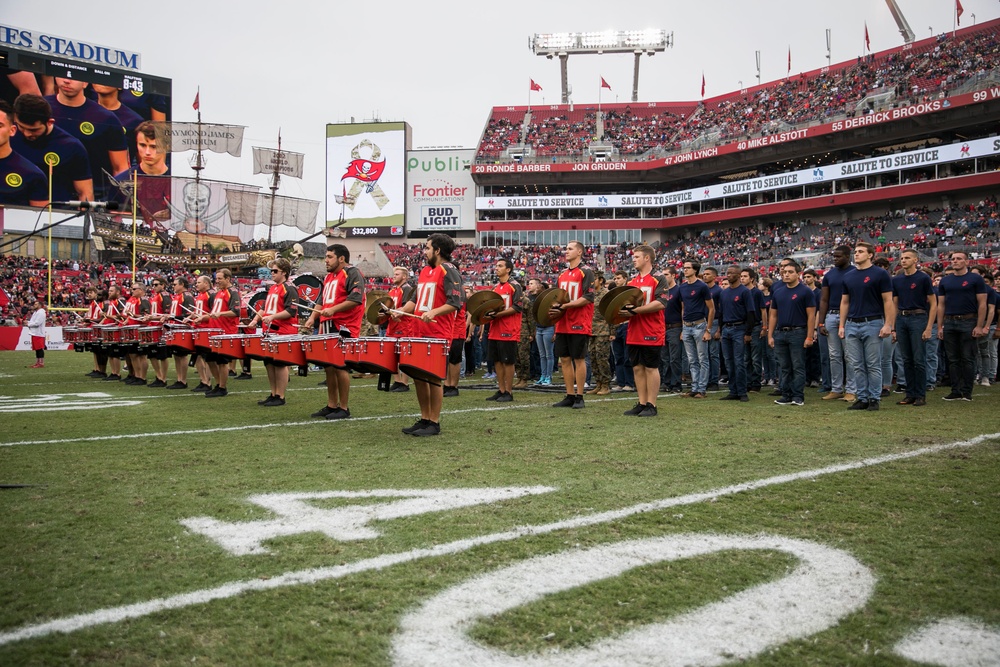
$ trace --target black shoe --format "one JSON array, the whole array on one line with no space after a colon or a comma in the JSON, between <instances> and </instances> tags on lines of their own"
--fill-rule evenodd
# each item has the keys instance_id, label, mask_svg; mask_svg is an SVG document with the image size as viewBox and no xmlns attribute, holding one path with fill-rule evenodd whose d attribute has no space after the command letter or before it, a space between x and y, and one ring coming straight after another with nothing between
<instances>
[{"instance_id":1,"label":"black shoe","mask_svg":"<svg viewBox=\"0 0 1000 667\"><path fill-rule=\"evenodd\" d=\"M272 407L281 406L285 405L285 399L277 396L272 396L272 398L264 403L263 404L264 407Z\"/></svg>"},{"instance_id":2,"label":"black shoe","mask_svg":"<svg viewBox=\"0 0 1000 667\"><path fill-rule=\"evenodd\" d=\"M329 420L333 420L350 418L350 410L341 408L338 407L326 415L325 419Z\"/></svg>"},{"instance_id":3,"label":"black shoe","mask_svg":"<svg viewBox=\"0 0 1000 667\"><path fill-rule=\"evenodd\" d=\"M869 402L867 401L858 400L848 407L848 410L867 410L869 407Z\"/></svg>"},{"instance_id":4,"label":"black shoe","mask_svg":"<svg viewBox=\"0 0 1000 667\"><path fill-rule=\"evenodd\" d=\"M330 414L339 408L332 408L328 406L324 406L324 407L316 412L313 413L309 416L316 418L326 418Z\"/></svg>"},{"instance_id":5,"label":"black shoe","mask_svg":"<svg viewBox=\"0 0 1000 667\"><path fill-rule=\"evenodd\" d=\"M496 402L511 402L514 400L512 394L508 392L503 392L496 400Z\"/></svg>"},{"instance_id":6,"label":"black shoe","mask_svg":"<svg viewBox=\"0 0 1000 667\"><path fill-rule=\"evenodd\" d=\"M719 400L726 401L732 401L739 400L739 396L735 394L728 394L724 396L719 398Z\"/></svg>"},{"instance_id":7,"label":"black shoe","mask_svg":"<svg viewBox=\"0 0 1000 667\"><path fill-rule=\"evenodd\" d=\"M962 395L961 400L968 402L972 402L972 398L971 394L969 395Z\"/></svg>"},{"instance_id":8,"label":"black shoe","mask_svg":"<svg viewBox=\"0 0 1000 667\"><path fill-rule=\"evenodd\" d=\"M893 393L905 393L906 389L906 385L898 385L893 389Z\"/></svg>"},{"instance_id":9,"label":"black shoe","mask_svg":"<svg viewBox=\"0 0 1000 667\"><path fill-rule=\"evenodd\" d=\"M570 408L574 407L575 397L571 395L566 395L566 397L560 401L552 405L552 407L561 408Z\"/></svg>"},{"instance_id":10,"label":"black shoe","mask_svg":"<svg viewBox=\"0 0 1000 667\"><path fill-rule=\"evenodd\" d=\"M103 378L102 377L102 381L106 381L113 382L120 381L121 379L120 375L116 374L110 374Z\"/></svg>"},{"instance_id":11,"label":"black shoe","mask_svg":"<svg viewBox=\"0 0 1000 667\"><path fill-rule=\"evenodd\" d=\"M139 379L137 378L132 384L136 386L147 386L147 380L145 379Z\"/></svg>"},{"instance_id":12,"label":"black shoe","mask_svg":"<svg viewBox=\"0 0 1000 667\"><path fill-rule=\"evenodd\" d=\"M412 425L412 426L401 429L403 433L408 435L412 434L416 431L421 429L431 422L425 419L421 419Z\"/></svg>"},{"instance_id":13,"label":"black shoe","mask_svg":"<svg viewBox=\"0 0 1000 667\"><path fill-rule=\"evenodd\" d=\"M187 389L188 387L187 383L184 383L177 381L172 384L166 387L168 390L172 390Z\"/></svg>"},{"instance_id":14,"label":"black shoe","mask_svg":"<svg viewBox=\"0 0 1000 667\"><path fill-rule=\"evenodd\" d=\"M795 400L791 399L781 398L774 401L775 404L784 406L793 405Z\"/></svg>"},{"instance_id":15,"label":"black shoe","mask_svg":"<svg viewBox=\"0 0 1000 667\"><path fill-rule=\"evenodd\" d=\"M244 372L243 372L234 379L239 380L251 380L252 378L252 374Z\"/></svg>"},{"instance_id":16,"label":"black shoe","mask_svg":"<svg viewBox=\"0 0 1000 667\"><path fill-rule=\"evenodd\" d=\"M750 387L749 389L748 387L748 392L758 393L761 391L761 387Z\"/></svg>"},{"instance_id":17,"label":"black shoe","mask_svg":"<svg viewBox=\"0 0 1000 667\"><path fill-rule=\"evenodd\" d=\"M397 393L406 392L410 391L409 385L399 382L394 382L390 388L389 392ZM455 389L457 393L457 386Z\"/></svg>"},{"instance_id":18,"label":"black shoe","mask_svg":"<svg viewBox=\"0 0 1000 667\"><path fill-rule=\"evenodd\" d=\"M922 398L918 398L913 401L912 406L917 407L926 406L926 399Z\"/></svg>"},{"instance_id":19,"label":"black shoe","mask_svg":"<svg viewBox=\"0 0 1000 667\"><path fill-rule=\"evenodd\" d=\"M199 382L199 384L194 388L190 390L193 392L205 392L211 389L211 385Z\"/></svg>"},{"instance_id":20,"label":"black shoe","mask_svg":"<svg viewBox=\"0 0 1000 667\"><path fill-rule=\"evenodd\" d=\"M325 386L327 385L327 381L325 379L316 384L318 385L316 386Z\"/></svg>"},{"instance_id":21,"label":"black shoe","mask_svg":"<svg viewBox=\"0 0 1000 667\"><path fill-rule=\"evenodd\" d=\"M657 408L651 404L646 404L643 410L635 416L642 417L655 417L657 414Z\"/></svg>"},{"instance_id":22,"label":"black shoe","mask_svg":"<svg viewBox=\"0 0 1000 667\"><path fill-rule=\"evenodd\" d=\"M907 397L895 403L898 405L911 405L915 403L916 399L912 397Z\"/></svg>"},{"instance_id":23,"label":"black shoe","mask_svg":"<svg viewBox=\"0 0 1000 667\"><path fill-rule=\"evenodd\" d=\"M236 372L231 370L229 370L228 373L228 377L231 378L236 378L237 376Z\"/></svg>"},{"instance_id":24,"label":"black shoe","mask_svg":"<svg viewBox=\"0 0 1000 667\"><path fill-rule=\"evenodd\" d=\"M706 390L709 391L718 391L720 388L719 383L711 383L707 385Z\"/></svg>"},{"instance_id":25,"label":"black shoe","mask_svg":"<svg viewBox=\"0 0 1000 667\"><path fill-rule=\"evenodd\" d=\"M440 434L440 428L439 424L428 420L425 425L418 429L411 432L410 434L417 437L435 436Z\"/></svg>"},{"instance_id":26,"label":"black shoe","mask_svg":"<svg viewBox=\"0 0 1000 667\"><path fill-rule=\"evenodd\" d=\"M867 410L870 411L879 411L880 409L880 401L870 401Z\"/></svg>"},{"instance_id":27,"label":"black shoe","mask_svg":"<svg viewBox=\"0 0 1000 667\"><path fill-rule=\"evenodd\" d=\"M225 388L216 387L216 388L210 391L205 393L205 397L207 398L224 397L228 395L228 390Z\"/></svg>"},{"instance_id":28,"label":"black shoe","mask_svg":"<svg viewBox=\"0 0 1000 667\"><path fill-rule=\"evenodd\" d=\"M86 377L95 378L103 378L107 376L107 374L96 370L91 372L87 374L86 373Z\"/></svg>"},{"instance_id":29,"label":"black shoe","mask_svg":"<svg viewBox=\"0 0 1000 667\"><path fill-rule=\"evenodd\" d=\"M637 402L632 408L628 410L623 412L623 416L637 416L646 408L645 404Z\"/></svg>"},{"instance_id":30,"label":"black shoe","mask_svg":"<svg viewBox=\"0 0 1000 667\"><path fill-rule=\"evenodd\" d=\"M889 396L890 392L888 388L883 388L880 394L880 398L884 398Z\"/></svg>"},{"instance_id":31,"label":"black shoe","mask_svg":"<svg viewBox=\"0 0 1000 667\"><path fill-rule=\"evenodd\" d=\"M138 378L134 376L128 375L123 381L123 383L130 386L136 384L140 382Z\"/></svg>"},{"instance_id":32,"label":"black shoe","mask_svg":"<svg viewBox=\"0 0 1000 667\"><path fill-rule=\"evenodd\" d=\"M746 395L742 395L738 397L740 402L749 402L749 397Z\"/></svg>"},{"instance_id":33,"label":"black shoe","mask_svg":"<svg viewBox=\"0 0 1000 667\"><path fill-rule=\"evenodd\" d=\"M448 386L450 387L445 388L443 392L443 397L456 397L460 395L458 387L452 387Z\"/></svg>"},{"instance_id":34,"label":"black shoe","mask_svg":"<svg viewBox=\"0 0 1000 667\"><path fill-rule=\"evenodd\" d=\"M273 394L269 394L269 396L265 399L257 402L258 405L263 406L270 402L271 401L275 398L276 398Z\"/></svg>"},{"instance_id":35,"label":"black shoe","mask_svg":"<svg viewBox=\"0 0 1000 667\"><path fill-rule=\"evenodd\" d=\"M772 396L779 396L779 397L783 395L781 391L780 390L776 390L767 395Z\"/></svg>"},{"instance_id":36,"label":"black shoe","mask_svg":"<svg viewBox=\"0 0 1000 667\"><path fill-rule=\"evenodd\" d=\"M487 401L498 401L500 397L504 395L502 391L497 391L492 395L490 396L485 399Z\"/></svg>"},{"instance_id":37,"label":"black shoe","mask_svg":"<svg viewBox=\"0 0 1000 667\"><path fill-rule=\"evenodd\" d=\"M161 380L157 379L148 385L149 388L162 388L167 387L167 383Z\"/></svg>"},{"instance_id":38,"label":"black shoe","mask_svg":"<svg viewBox=\"0 0 1000 667\"><path fill-rule=\"evenodd\" d=\"M947 395L941 398L946 401L951 401L962 400L963 396L957 392L952 392Z\"/></svg>"},{"instance_id":39,"label":"black shoe","mask_svg":"<svg viewBox=\"0 0 1000 667\"><path fill-rule=\"evenodd\" d=\"M582 395L577 395L574 399L572 406L573 409L582 409L585 407L584 398Z\"/></svg>"}]
</instances>

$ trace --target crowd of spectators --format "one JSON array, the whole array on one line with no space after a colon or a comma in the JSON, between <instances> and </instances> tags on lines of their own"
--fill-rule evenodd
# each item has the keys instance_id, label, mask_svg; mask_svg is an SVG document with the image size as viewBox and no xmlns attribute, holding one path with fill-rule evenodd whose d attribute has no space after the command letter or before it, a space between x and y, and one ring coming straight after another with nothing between
<instances>
[{"instance_id":1,"label":"crowd of spectators","mask_svg":"<svg viewBox=\"0 0 1000 667\"><path fill-rule=\"evenodd\" d=\"M679 150L688 142L701 138L710 145L750 136L774 134L804 123L823 121L834 116L872 113L872 108L857 109L868 96L891 96L897 104L934 100L973 77L981 76L1000 66L1000 39L997 26L987 26L974 33L958 37L946 33L915 48L881 55L870 55L811 76L803 74L789 77L749 92L740 91L708 104L695 103L634 109L610 104L603 114L603 138L600 134L595 110L562 112L528 123L525 142L540 156L580 155L594 139L613 145L624 158L645 154L654 148L662 152ZM478 153L480 159L499 158L508 145L519 142L523 121L512 117L512 112L497 110L485 129Z\"/></svg>"}]
</instances>

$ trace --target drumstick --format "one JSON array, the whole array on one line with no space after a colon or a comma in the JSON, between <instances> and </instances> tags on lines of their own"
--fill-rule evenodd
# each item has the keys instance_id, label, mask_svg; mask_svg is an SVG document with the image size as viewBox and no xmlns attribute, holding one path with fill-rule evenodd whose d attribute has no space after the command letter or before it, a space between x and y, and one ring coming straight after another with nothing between
<instances>
[{"instance_id":1,"label":"drumstick","mask_svg":"<svg viewBox=\"0 0 1000 667\"><path fill-rule=\"evenodd\" d=\"M380 309L383 312L391 313L395 313L401 315L411 317L422 320L423 319L420 315L416 315L399 309L392 309L388 308L383 305ZM436 320L432 319L431 322L436 322Z\"/></svg>"}]
</instances>

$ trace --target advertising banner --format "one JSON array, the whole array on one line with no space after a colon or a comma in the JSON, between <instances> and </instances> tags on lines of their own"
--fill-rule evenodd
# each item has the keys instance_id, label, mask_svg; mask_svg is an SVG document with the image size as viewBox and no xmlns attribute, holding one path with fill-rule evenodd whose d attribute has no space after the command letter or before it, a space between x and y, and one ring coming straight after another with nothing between
<instances>
[{"instance_id":1,"label":"advertising banner","mask_svg":"<svg viewBox=\"0 0 1000 667\"><path fill-rule=\"evenodd\" d=\"M475 153L474 149L433 149L408 151L406 163L406 227L408 232L419 231L440 232L475 231L475 186L469 169Z\"/></svg>"}]
</instances>

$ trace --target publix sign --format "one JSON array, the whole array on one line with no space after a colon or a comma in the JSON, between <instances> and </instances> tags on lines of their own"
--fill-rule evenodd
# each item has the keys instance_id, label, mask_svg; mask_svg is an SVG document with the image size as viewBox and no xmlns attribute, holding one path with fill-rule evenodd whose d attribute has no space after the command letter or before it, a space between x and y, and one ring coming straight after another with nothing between
<instances>
[{"instance_id":1,"label":"publix sign","mask_svg":"<svg viewBox=\"0 0 1000 667\"><path fill-rule=\"evenodd\" d=\"M475 231L475 187L469 168L474 155L474 149L431 149L408 151L406 160L407 170L407 182L406 223L407 231Z\"/></svg>"}]
</instances>

